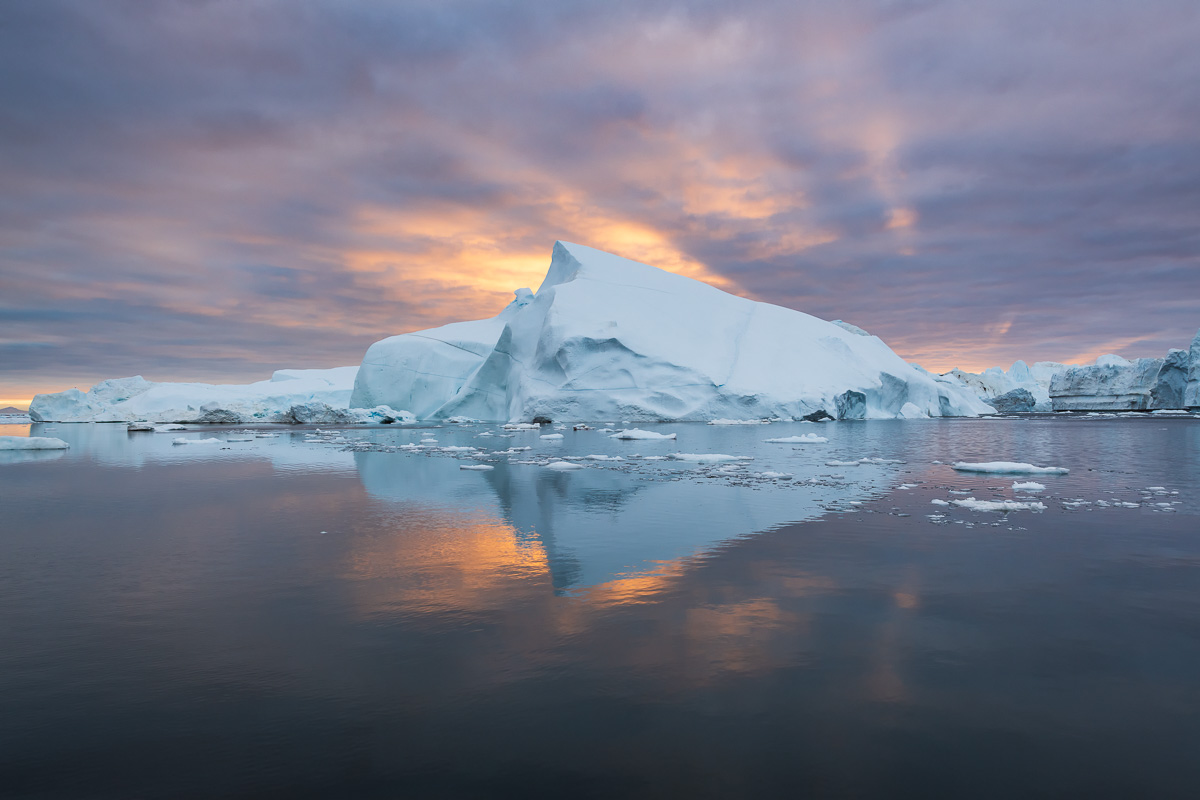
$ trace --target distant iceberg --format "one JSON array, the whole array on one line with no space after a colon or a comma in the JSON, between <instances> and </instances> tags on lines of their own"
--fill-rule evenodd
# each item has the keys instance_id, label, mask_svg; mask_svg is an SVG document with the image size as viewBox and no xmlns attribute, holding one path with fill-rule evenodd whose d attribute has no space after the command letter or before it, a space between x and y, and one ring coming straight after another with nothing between
<instances>
[{"instance_id":1,"label":"distant iceberg","mask_svg":"<svg viewBox=\"0 0 1200 800\"><path fill-rule=\"evenodd\" d=\"M796 311L731 295L701 282L583 246L559 242L554 247L550 268L536 295L524 288L498 317L390 337L371 346L363 360L350 401L351 407L383 405L407 408L423 420L462 416L492 421L625 419L630 421L801 418L821 411L837 419L968 416L992 413L992 409L960 383L940 379L905 363L880 339L845 323L836 324Z\"/></svg>"},{"instance_id":2,"label":"distant iceberg","mask_svg":"<svg viewBox=\"0 0 1200 800\"><path fill-rule=\"evenodd\" d=\"M413 421L413 416L406 411L385 408L349 409L349 399L358 369L352 366L329 369L278 369L269 380L240 385L152 382L140 376L102 381L86 393L75 389L57 393L36 395L30 406L30 417L37 422L120 422L246 424L253 423L296 423L349 424L357 422Z\"/></svg>"}]
</instances>

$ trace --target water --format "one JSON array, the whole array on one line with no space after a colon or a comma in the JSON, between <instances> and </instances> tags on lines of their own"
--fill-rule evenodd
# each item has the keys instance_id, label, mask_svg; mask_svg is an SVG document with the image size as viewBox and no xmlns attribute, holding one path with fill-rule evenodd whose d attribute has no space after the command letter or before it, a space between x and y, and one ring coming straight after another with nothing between
<instances>
[{"instance_id":1,"label":"water","mask_svg":"<svg viewBox=\"0 0 1200 800\"><path fill-rule=\"evenodd\" d=\"M353 429L332 435L285 428L273 439L176 446L173 438L229 438L233 430L128 435L120 425L34 425L31 433L67 439L70 451L0 456L0 795L16 797L494 797L499 796L1192 797L1200 772L1200 419L1143 417L912 421L730 427L683 425L641 426L679 433L676 442L618 442L597 431L564 431L561 443L493 426ZM990 514L932 505L931 500L1014 498L1012 476L964 475L946 465L957 460L1014 460L1071 468L1070 475L1038 477L1046 510ZM398 449L432 436L442 446L532 447L506 457ZM641 458L680 452L753 456L753 461L705 465ZM566 473L517 462L592 455L622 456ZM767 444L763 439L815 432L831 439L825 444ZM903 462L826 467L867 457ZM492 463L492 471L459 470L471 463Z\"/></svg>"}]
</instances>

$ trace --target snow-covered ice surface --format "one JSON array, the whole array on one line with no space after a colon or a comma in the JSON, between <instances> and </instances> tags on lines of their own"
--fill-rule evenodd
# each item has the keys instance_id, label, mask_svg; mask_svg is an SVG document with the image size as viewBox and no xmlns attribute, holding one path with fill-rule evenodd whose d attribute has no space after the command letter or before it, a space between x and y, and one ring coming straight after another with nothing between
<instances>
[{"instance_id":1,"label":"snow-covered ice surface","mask_svg":"<svg viewBox=\"0 0 1200 800\"><path fill-rule=\"evenodd\" d=\"M960 382L935 377L904 362L879 338L793 310L737 297L695 280L583 246L557 242L546 277L535 295L524 288L498 317L391 337L374 344L363 359L351 401L351 406L387 405L409 409L422 419L464 416L476 419L530 421L540 416L555 420L701 420L793 419L820 412L842 419L980 415L993 411Z\"/></svg>"},{"instance_id":2,"label":"snow-covered ice surface","mask_svg":"<svg viewBox=\"0 0 1200 800\"><path fill-rule=\"evenodd\" d=\"M30 416L36 421L81 422L144 422L228 424L262 423L339 424L416 421L409 412L375 405L350 409L349 400L359 367L343 367L331 369L278 369L269 380L244 385L222 384L150 382L140 376L102 381L85 393L75 389L57 393L36 395L31 405Z\"/></svg>"}]
</instances>

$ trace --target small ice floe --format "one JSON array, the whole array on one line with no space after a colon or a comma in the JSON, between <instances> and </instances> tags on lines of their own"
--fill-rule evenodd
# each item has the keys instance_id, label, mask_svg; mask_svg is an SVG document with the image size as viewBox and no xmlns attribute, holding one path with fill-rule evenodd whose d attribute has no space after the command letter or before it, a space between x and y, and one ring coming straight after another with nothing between
<instances>
[{"instance_id":1,"label":"small ice floe","mask_svg":"<svg viewBox=\"0 0 1200 800\"><path fill-rule=\"evenodd\" d=\"M585 424L577 424L572 427L572 431L589 431L594 429L592 427Z\"/></svg>"},{"instance_id":2,"label":"small ice floe","mask_svg":"<svg viewBox=\"0 0 1200 800\"><path fill-rule=\"evenodd\" d=\"M768 424L769 420L751 419L746 420L732 419L715 419L707 422L708 425L719 426L749 425Z\"/></svg>"},{"instance_id":3,"label":"small ice floe","mask_svg":"<svg viewBox=\"0 0 1200 800\"><path fill-rule=\"evenodd\" d=\"M420 440L420 444L437 444L438 440L435 438L425 438Z\"/></svg>"},{"instance_id":4,"label":"small ice floe","mask_svg":"<svg viewBox=\"0 0 1200 800\"><path fill-rule=\"evenodd\" d=\"M257 433L254 438L265 439L274 438L278 438L279 434L275 433Z\"/></svg>"},{"instance_id":5,"label":"small ice floe","mask_svg":"<svg viewBox=\"0 0 1200 800\"><path fill-rule=\"evenodd\" d=\"M478 439L478 437L492 437L496 434L494 434L488 431L484 431L476 435Z\"/></svg>"},{"instance_id":6,"label":"small ice floe","mask_svg":"<svg viewBox=\"0 0 1200 800\"><path fill-rule=\"evenodd\" d=\"M767 443L797 444L814 443L827 443L829 440L825 437L819 436L815 434L804 434L795 436L772 438L763 441Z\"/></svg>"},{"instance_id":7,"label":"small ice floe","mask_svg":"<svg viewBox=\"0 0 1200 800\"><path fill-rule=\"evenodd\" d=\"M1135 502L1122 501L1118 503L1114 503L1114 506L1119 506L1123 508L1140 508L1140 504Z\"/></svg>"},{"instance_id":8,"label":"small ice floe","mask_svg":"<svg viewBox=\"0 0 1200 800\"><path fill-rule=\"evenodd\" d=\"M438 448L439 452L454 453L475 452L478 448L470 446L446 446Z\"/></svg>"},{"instance_id":9,"label":"small ice floe","mask_svg":"<svg viewBox=\"0 0 1200 800\"><path fill-rule=\"evenodd\" d=\"M669 439L673 440L677 438L676 433L665 434L633 428L635 429L628 429L612 434L609 438L621 440L665 440Z\"/></svg>"},{"instance_id":10,"label":"small ice floe","mask_svg":"<svg viewBox=\"0 0 1200 800\"><path fill-rule=\"evenodd\" d=\"M784 480L792 480L795 476L790 473L786 473L770 471L767 471L758 473L759 477L767 479Z\"/></svg>"},{"instance_id":11,"label":"small ice floe","mask_svg":"<svg viewBox=\"0 0 1200 800\"><path fill-rule=\"evenodd\" d=\"M1021 482L1017 481L1012 484L1012 489L1015 491L1028 492L1038 492L1046 490L1046 486L1040 483L1031 481L1025 482Z\"/></svg>"},{"instance_id":12,"label":"small ice floe","mask_svg":"<svg viewBox=\"0 0 1200 800\"><path fill-rule=\"evenodd\" d=\"M897 488L901 490L911 490L917 488L918 484L900 484Z\"/></svg>"},{"instance_id":13,"label":"small ice floe","mask_svg":"<svg viewBox=\"0 0 1200 800\"><path fill-rule=\"evenodd\" d=\"M151 432L155 431L156 427L154 424L147 422L132 422L127 425L127 432Z\"/></svg>"},{"instance_id":14,"label":"small ice floe","mask_svg":"<svg viewBox=\"0 0 1200 800\"><path fill-rule=\"evenodd\" d=\"M968 472L1004 474L1031 474L1064 475L1069 473L1069 469L1060 467L1041 467L1026 463L997 461L995 462L955 462L952 466L953 470Z\"/></svg>"},{"instance_id":15,"label":"small ice floe","mask_svg":"<svg viewBox=\"0 0 1200 800\"><path fill-rule=\"evenodd\" d=\"M935 498L930 501L932 505L947 507L952 504L948 501L944 500Z\"/></svg>"},{"instance_id":16,"label":"small ice floe","mask_svg":"<svg viewBox=\"0 0 1200 800\"><path fill-rule=\"evenodd\" d=\"M561 471L567 471L583 469L584 467L579 464L566 461L556 461L545 465L546 469Z\"/></svg>"},{"instance_id":17,"label":"small ice floe","mask_svg":"<svg viewBox=\"0 0 1200 800\"><path fill-rule=\"evenodd\" d=\"M516 454L531 450L532 446L523 446L521 447L511 447L501 451L493 451L498 455L509 455Z\"/></svg>"},{"instance_id":18,"label":"small ice floe","mask_svg":"<svg viewBox=\"0 0 1200 800\"><path fill-rule=\"evenodd\" d=\"M557 433L551 434L541 435L540 438L544 440L561 440L564 438L563 434Z\"/></svg>"},{"instance_id":19,"label":"small ice floe","mask_svg":"<svg viewBox=\"0 0 1200 800\"><path fill-rule=\"evenodd\" d=\"M1043 511L1047 509L1043 503L1036 501L1025 502L1004 500L978 500L972 497L950 501L953 505L979 512L1001 512L1006 513L1020 510Z\"/></svg>"},{"instance_id":20,"label":"small ice floe","mask_svg":"<svg viewBox=\"0 0 1200 800\"><path fill-rule=\"evenodd\" d=\"M162 433L182 431L188 430L187 426L179 424L166 424L162 425L158 425L154 426L154 431L157 433Z\"/></svg>"},{"instance_id":21,"label":"small ice floe","mask_svg":"<svg viewBox=\"0 0 1200 800\"><path fill-rule=\"evenodd\" d=\"M825 462L826 466L835 467L839 467L860 466L860 461L848 461L833 460Z\"/></svg>"},{"instance_id":22,"label":"small ice floe","mask_svg":"<svg viewBox=\"0 0 1200 800\"><path fill-rule=\"evenodd\" d=\"M1166 487L1160 486L1153 486L1151 487L1146 487L1145 491L1149 492L1162 493L1166 494L1167 490Z\"/></svg>"},{"instance_id":23,"label":"small ice floe","mask_svg":"<svg viewBox=\"0 0 1200 800\"><path fill-rule=\"evenodd\" d=\"M540 429L541 425L534 423L508 423L502 426L504 430L512 431L527 430L533 430Z\"/></svg>"},{"instance_id":24,"label":"small ice floe","mask_svg":"<svg viewBox=\"0 0 1200 800\"><path fill-rule=\"evenodd\" d=\"M456 424L465 424L478 423L478 420L465 416L453 416L445 420L449 423Z\"/></svg>"},{"instance_id":25,"label":"small ice floe","mask_svg":"<svg viewBox=\"0 0 1200 800\"><path fill-rule=\"evenodd\" d=\"M617 462L624 461L624 458L620 456L616 456L597 454L593 454L585 457L588 460L596 461Z\"/></svg>"},{"instance_id":26,"label":"small ice floe","mask_svg":"<svg viewBox=\"0 0 1200 800\"><path fill-rule=\"evenodd\" d=\"M683 453L674 453L669 457L675 460L696 463L717 463L743 461L748 461L753 460L753 457L745 456L737 456L726 454L711 453L705 454Z\"/></svg>"},{"instance_id":27,"label":"small ice floe","mask_svg":"<svg viewBox=\"0 0 1200 800\"><path fill-rule=\"evenodd\" d=\"M254 441L255 437L251 436L229 436L224 440L227 442L247 442Z\"/></svg>"},{"instance_id":28,"label":"small ice floe","mask_svg":"<svg viewBox=\"0 0 1200 800\"><path fill-rule=\"evenodd\" d=\"M494 469L494 466L483 464L459 464L459 470L478 471L489 471Z\"/></svg>"},{"instance_id":29,"label":"small ice floe","mask_svg":"<svg viewBox=\"0 0 1200 800\"><path fill-rule=\"evenodd\" d=\"M181 437L173 440L172 445L208 444L222 443L222 440L217 438L195 439L190 439Z\"/></svg>"},{"instance_id":30,"label":"small ice floe","mask_svg":"<svg viewBox=\"0 0 1200 800\"><path fill-rule=\"evenodd\" d=\"M0 450L12 451L17 450L60 450L69 448L69 444L61 439L49 437L34 437L0 436Z\"/></svg>"}]
</instances>

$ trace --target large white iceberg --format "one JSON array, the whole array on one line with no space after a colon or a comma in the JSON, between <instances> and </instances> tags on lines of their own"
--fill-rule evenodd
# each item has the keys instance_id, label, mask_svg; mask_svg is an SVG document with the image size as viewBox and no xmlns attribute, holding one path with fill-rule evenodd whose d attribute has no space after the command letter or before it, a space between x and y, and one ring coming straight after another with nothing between
<instances>
[{"instance_id":1,"label":"large white iceberg","mask_svg":"<svg viewBox=\"0 0 1200 800\"><path fill-rule=\"evenodd\" d=\"M138 376L102 381L86 393L75 389L57 393L36 395L31 404L30 415L34 421L79 422L130 422L135 421L238 424L259 422L346 423L361 421L412 421L411 413L389 409L349 409L349 400L358 368L352 366L329 369L277 370L269 380L243 385L153 382Z\"/></svg>"},{"instance_id":2,"label":"large white iceberg","mask_svg":"<svg viewBox=\"0 0 1200 800\"><path fill-rule=\"evenodd\" d=\"M973 416L993 411L964 386L934 377L905 363L881 339L796 311L731 295L701 282L586 247L557 242L548 273L535 296L523 289L499 317L397 336L375 343L366 355L350 402L352 406L384 405L408 408L421 418L468 417L490 421L549 419L693 420L802 417L822 411L836 418L896 418L908 404L927 416Z\"/></svg>"}]
</instances>

